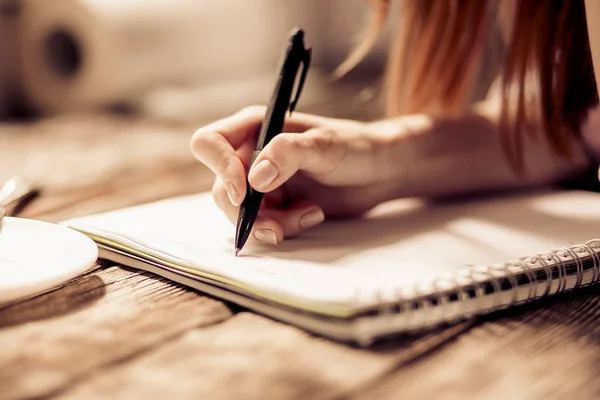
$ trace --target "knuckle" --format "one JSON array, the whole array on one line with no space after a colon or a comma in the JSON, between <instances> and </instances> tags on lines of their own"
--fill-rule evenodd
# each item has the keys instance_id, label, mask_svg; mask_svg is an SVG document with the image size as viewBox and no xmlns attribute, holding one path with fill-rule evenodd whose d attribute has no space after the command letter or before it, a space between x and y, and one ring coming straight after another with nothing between
<instances>
[{"instance_id":1,"label":"knuckle","mask_svg":"<svg viewBox=\"0 0 600 400\"><path fill-rule=\"evenodd\" d=\"M299 144L295 139L291 137L291 134L280 134L273 139L269 145L268 150L265 154L265 157L281 168L289 164L299 153Z\"/></svg>"},{"instance_id":2,"label":"knuckle","mask_svg":"<svg viewBox=\"0 0 600 400\"><path fill-rule=\"evenodd\" d=\"M320 159L324 166L330 173L336 170L343 162L346 158L349 150L347 141L340 138L339 134L336 130L325 128L327 129L318 129L310 136L313 136L312 146L316 153L320 154Z\"/></svg>"},{"instance_id":3,"label":"knuckle","mask_svg":"<svg viewBox=\"0 0 600 400\"><path fill-rule=\"evenodd\" d=\"M220 166L222 173L230 175L230 179L234 179L235 175L243 175L244 170L243 165L241 161L237 155L224 156Z\"/></svg>"},{"instance_id":4,"label":"knuckle","mask_svg":"<svg viewBox=\"0 0 600 400\"><path fill-rule=\"evenodd\" d=\"M220 158L218 161L214 162L214 164L212 167L214 172L221 178L227 178L228 176L227 172L228 172L229 163L227 159Z\"/></svg>"},{"instance_id":5,"label":"knuckle","mask_svg":"<svg viewBox=\"0 0 600 400\"><path fill-rule=\"evenodd\" d=\"M195 131L191 138L190 145L192 151L195 155L199 155L204 147L210 143L210 133L204 126Z\"/></svg>"},{"instance_id":6,"label":"knuckle","mask_svg":"<svg viewBox=\"0 0 600 400\"><path fill-rule=\"evenodd\" d=\"M321 151L326 151L330 149L336 145L338 136L336 131L332 129L326 128L319 128L314 131L310 136L312 139L312 145L316 150Z\"/></svg>"},{"instance_id":7,"label":"knuckle","mask_svg":"<svg viewBox=\"0 0 600 400\"><path fill-rule=\"evenodd\" d=\"M282 134L281 134L275 138L274 143L274 148L278 148L278 150L284 154L293 149L294 145L294 143L290 135Z\"/></svg>"},{"instance_id":8,"label":"knuckle","mask_svg":"<svg viewBox=\"0 0 600 400\"><path fill-rule=\"evenodd\" d=\"M283 151L290 152L310 147L311 145L311 139L305 135L299 134L283 134L278 136L279 140L278 139L279 145Z\"/></svg>"},{"instance_id":9,"label":"knuckle","mask_svg":"<svg viewBox=\"0 0 600 400\"><path fill-rule=\"evenodd\" d=\"M266 107L261 105L250 105L252 106L243 107L245 108L241 109L239 113L244 115L248 115L254 117L263 117L266 111Z\"/></svg>"}]
</instances>

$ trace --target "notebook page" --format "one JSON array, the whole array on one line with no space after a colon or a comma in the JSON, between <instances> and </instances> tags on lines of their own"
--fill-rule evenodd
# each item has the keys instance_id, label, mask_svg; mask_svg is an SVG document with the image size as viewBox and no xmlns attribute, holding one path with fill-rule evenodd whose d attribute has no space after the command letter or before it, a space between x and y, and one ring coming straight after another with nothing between
<instances>
[{"instance_id":1,"label":"notebook page","mask_svg":"<svg viewBox=\"0 0 600 400\"><path fill-rule=\"evenodd\" d=\"M76 228L85 226L125 235L189 262L197 269L232 280L267 296L274 296L296 302L354 307L358 290L362 295L361 304L372 294L370 302L377 303L377 293L400 290L408 296L417 288L426 292L434 279L454 272L468 265L487 265L585 242L600 235L600 195L586 192L555 192L459 202L433 206L415 199L406 199L384 204L361 219L329 222L276 246L249 243L242 258L233 256L234 228L214 204L209 194L182 197L85 218L68 222Z\"/></svg>"}]
</instances>

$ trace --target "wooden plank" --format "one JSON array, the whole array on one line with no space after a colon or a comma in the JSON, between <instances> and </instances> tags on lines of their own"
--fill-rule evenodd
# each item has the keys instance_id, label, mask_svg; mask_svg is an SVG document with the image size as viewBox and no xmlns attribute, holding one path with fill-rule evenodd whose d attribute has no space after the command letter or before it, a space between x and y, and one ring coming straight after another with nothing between
<instances>
[{"instance_id":1,"label":"wooden plank","mask_svg":"<svg viewBox=\"0 0 600 400\"><path fill-rule=\"evenodd\" d=\"M0 310L0 397L5 398L41 397L63 389L98 367L115 364L144 352L156 345L172 340L190 328L218 323L228 318L232 313L224 304L148 274L128 271L115 267L108 267L91 273L77 279L60 289L39 297Z\"/></svg>"},{"instance_id":2,"label":"wooden plank","mask_svg":"<svg viewBox=\"0 0 600 400\"><path fill-rule=\"evenodd\" d=\"M89 398L158 396L212 398L364 398L368 399L409 398L563 398L568 395L583 399L600 397L600 384L597 379L600 290L596 288L495 315L454 341L450 341L470 325L422 337L397 339L371 350L360 350L314 337L299 330L244 311L233 316L226 304L150 275L108 266L88 273L56 291L0 309L0 398L46 397ZM56 221L71 217L197 191L208 188L212 178L189 154L188 143L193 128L186 126L173 127L124 117L80 116L4 126L0 130L0 179L18 172L44 184L44 195L24 211L26 216Z\"/></svg>"},{"instance_id":3,"label":"wooden plank","mask_svg":"<svg viewBox=\"0 0 600 400\"><path fill-rule=\"evenodd\" d=\"M452 344L431 355L374 382L355 394L353 398L378 400L397 399L400 392L404 398L420 398L453 399L477 398L494 400L507 399L600 399L600 383L597 378L600 361L600 288L592 288L580 293L573 293L488 317L482 324L463 335Z\"/></svg>"},{"instance_id":4,"label":"wooden plank","mask_svg":"<svg viewBox=\"0 0 600 400\"><path fill-rule=\"evenodd\" d=\"M49 196L92 185L103 186L112 184L115 179L157 173L174 166L189 165L199 165L193 158L189 150L189 141L193 132L192 128L168 126L130 117L95 115L83 115L79 116L60 117L29 123L2 124L0 131L0 180L14 174L18 174L41 185L45 193Z\"/></svg>"},{"instance_id":5,"label":"wooden plank","mask_svg":"<svg viewBox=\"0 0 600 400\"><path fill-rule=\"evenodd\" d=\"M148 274L112 267L93 271L50 293L0 309L0 398L13 398L45 396L63 388L98 367L120 362L199 325L218 323L230 316L231 311L222 303ZM90 213L207 189L212 179L211 175L191 157L189 150L190 129L169 127L118 116L76 116L50 119L27 124L4 124L0 130L0 160L2 179L17 173L42 185L43 194L25 209L22 216L54 221Z\"/></svg>"},{"instance_id":6,"label":"wooden plank","mask_svg":"<svg viewBox=\"0 0 600 400\"><path fill-rule=\"evenodd\" d=\"M354 348L310 335L294 327L281 324L253 313L241 312L221 324L192 330L183 336L143 355L106 369L96 371L91 377L58 396L62 399L95 398L141 398L150 397L232 399L237 398L260 399L329 399L348 394L397 366L436 348L468 328L469 324L462 324L437 334L386 342L384 348L369 350Z\"/></svg>"},{"instance_id":7,"label":"wooden plank","mask_svg":"<svg viewBox=\"0 0 600 400\"><path fill-rule=\"evenodd\" d=\"M130 178L116 178L111 185L102 186L92 185L88 187L59 194L37 200L24 210L21 216L51 221L58 221L99 212L155 201L166 198L183 195L196 193L209 190L212 184L213 178L204 168L195 165L181 168L174 168L168 171L158 172L141 179L139 175L134 180Z\"/></svg>"},{"instance_id":8,"label":"wooden plank","mask_svg":"<svg viewBox=\"0 0 600 400\"><path fill-rule=\"evenodd\" d=\"M14 175L19 175L41 187L41 196L22 211L22 216L54 221L184 194L208 190L212 182L212 174L193 158L189 150L189 142L193 128L166 126L142 120L115 116L83 116L60 117L27 124L3 124L0 130L0 181Z\"/></svg>"}]
</instances>

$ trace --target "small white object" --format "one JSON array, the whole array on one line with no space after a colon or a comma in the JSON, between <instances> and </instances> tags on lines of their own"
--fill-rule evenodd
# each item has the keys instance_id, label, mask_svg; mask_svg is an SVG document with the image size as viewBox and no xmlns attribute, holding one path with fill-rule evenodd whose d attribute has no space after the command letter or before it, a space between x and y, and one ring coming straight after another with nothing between
<instances>
[{"instance_id":1,"label":"small white object","mask_svg":"<svg viewBox=\"0 0 600 400\"><path fill-rule=\"evenodd\" d=\"M65 226L34 220L10 217L4 217L0 223L0 304L46 292L83 273L94 264L98 256L98 248L92 240L83 234Z\"/></svg>"}]
</instances>

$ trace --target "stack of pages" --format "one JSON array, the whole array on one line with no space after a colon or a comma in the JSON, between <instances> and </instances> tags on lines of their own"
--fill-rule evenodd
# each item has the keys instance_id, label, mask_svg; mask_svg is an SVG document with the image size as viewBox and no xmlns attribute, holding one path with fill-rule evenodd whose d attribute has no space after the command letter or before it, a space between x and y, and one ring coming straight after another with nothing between
<instances>
[{"instance_id":1,"label":"stack of pages","mask_svg":"<svg viewBox=\"0 0 600 400\"><path fill-rule=\"evenodd\" d=\"M171 199L68 221L67 225L91 237L100 247L100 257L157 274L279 320L334 339L368 344L379 337L418 330L456 321L594 283L600 279L600 240L592 240L600 235L600 195L580 190L523 194L436 205L413 199L404 199L381 205L361 219L329 221L275 247L250 241L238 258L234 256L234 226L225 218L207 193Z\"/></svg>"}]
</instances>

